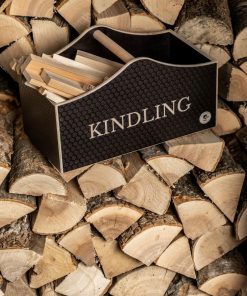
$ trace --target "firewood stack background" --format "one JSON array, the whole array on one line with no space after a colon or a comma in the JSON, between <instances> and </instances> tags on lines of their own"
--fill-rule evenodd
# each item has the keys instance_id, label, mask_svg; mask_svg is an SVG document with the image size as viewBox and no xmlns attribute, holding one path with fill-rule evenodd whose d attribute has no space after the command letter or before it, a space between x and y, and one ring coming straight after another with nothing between
<instances>
[{"instance_id":1,"label":"firewood stack background","mask_svg":"<svg viewBox=\"0 0 247 296\"><path fill-rule=\"evenodd\" d=\"M1 275L0 295L13 296L56 296L60 295L79 296L111 295L116 296L184 295L247 296L246 238L247 234L247 184L246 180L247 159L247 0L237 0L143 0L139 1L125 0L67 0L54 2L50 0L1 0L0 5L0 64L3 70L0 74L0 268ZM217 126L213 129L180 138L130 154L60 175L32 144L24 132L16 82L19 76L10 67L12 60L34 53L38 55L54 53L93 24L103 24L122 30L136 32L154 32L170 28L219 61L219 97Z\"/></svg>"}]
</instances>

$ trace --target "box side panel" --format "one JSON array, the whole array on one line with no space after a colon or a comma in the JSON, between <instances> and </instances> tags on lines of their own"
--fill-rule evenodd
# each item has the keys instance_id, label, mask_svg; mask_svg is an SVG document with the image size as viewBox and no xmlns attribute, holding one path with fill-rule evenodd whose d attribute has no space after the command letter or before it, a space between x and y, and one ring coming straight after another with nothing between
<instances>
[{"instance_id":1,"label":"box side panel","mask_svg":"<svg viewBox=\"0 0 247 296\"><path fill-rule=\"evenodd\" d=\"M30 138L33 144L45 155L54 166L60 169L59 153L58 146L57 132L56 121L55 106L48 100L34 89L29 87L22 83L21 82L19 86L20 92L21 102L23 113L24 127L26 132Z\"/></svg>"},{"instance_id":2,"label":"box side panel","mask_svg":"<svg viewBox=\"0 0 247 296\"><path fill-rule=\"evenodd\" d=\"M216 115L216 98L217 64L212 64L196 67L175 67L161 64L145 59L140 59L131 64L111 81L95 91L80 99L58 106L61 141L64 169L66 171L124 154L163 142L167 140L200 131L214 126Z\"/></svg>"}]
</instances>

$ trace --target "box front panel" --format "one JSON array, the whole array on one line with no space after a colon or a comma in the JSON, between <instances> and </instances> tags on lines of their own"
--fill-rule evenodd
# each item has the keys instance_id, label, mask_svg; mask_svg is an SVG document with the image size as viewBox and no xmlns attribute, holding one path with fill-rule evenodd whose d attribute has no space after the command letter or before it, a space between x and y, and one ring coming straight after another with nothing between
<instances>
[{"instance_id":1,"label":"box front panel","mask_svg":"<svg viewBox=\"0 0 247 296\"><path fill-rule=\"evenodd\" d=\"M215 126L216 108L216 92L217 70L216 64L193 67L175 67L158 63L147 59L141 59L132 63L115 78L90 94L79 99L58 107L62 154L64 171L68 171L79 167L97 162L163 142L167 140L209 128Z\"/></svg>"}]
</instances>

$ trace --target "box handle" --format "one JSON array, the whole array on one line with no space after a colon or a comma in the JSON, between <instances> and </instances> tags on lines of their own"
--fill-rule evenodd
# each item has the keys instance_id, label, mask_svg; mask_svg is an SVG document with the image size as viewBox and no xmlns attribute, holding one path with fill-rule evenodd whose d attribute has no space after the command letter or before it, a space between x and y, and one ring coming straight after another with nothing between
<instances>
[{"instance_id":1,"label":"box handle","mask_svg":"<svg viewBox=\"0 0 247 296\"><path fill-rule=\"evenodd\" d=\"M98 30L96 30L93 34L94 39L95 39L105 47L119 58L124 62L127 63L135 58L135 57L131 55L131 54L118 44L102 32Z\"/></svg>"}]
</instances>

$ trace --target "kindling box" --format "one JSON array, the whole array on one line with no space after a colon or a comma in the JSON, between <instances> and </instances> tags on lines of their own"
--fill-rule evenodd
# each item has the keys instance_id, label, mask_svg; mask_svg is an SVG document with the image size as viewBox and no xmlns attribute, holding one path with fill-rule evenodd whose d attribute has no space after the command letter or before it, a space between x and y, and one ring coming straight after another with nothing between
<instances>
[{"instance_id":1,"label":"kindling box","mask_svg":"<svg viewBox=\"0 0 247 296\"><path fill-rule=\"evenodd\" d=\"M98 86L82 95L61 103L54 103L34 89L21 82L20 87L21 101L23 110L25 130L33 142L41 151L62 173L87 165L134 151L178 137L213 127L216 119L217 85L217 63L169 30L157 33L145 34L127 33L101 26L94 26L85 32L57 54L73 59L79 49L118 62L120 61L115 56L92 37L94 30L100 30L132 54L136 58L122 67L118 72Z\"/></svg>"}]
</instances>

